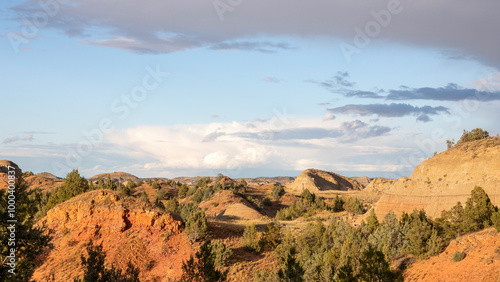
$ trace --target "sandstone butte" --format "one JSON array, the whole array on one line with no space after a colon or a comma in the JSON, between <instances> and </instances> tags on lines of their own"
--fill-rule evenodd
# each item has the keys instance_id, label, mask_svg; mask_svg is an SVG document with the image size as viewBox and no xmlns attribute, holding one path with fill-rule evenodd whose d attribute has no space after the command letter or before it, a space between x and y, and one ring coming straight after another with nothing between
<instances>
[{"instance_id":1,"label":"sandstone butte","mask_svg":"<svg viewBox=\"0 0 500 282\"><path fill-rule=\"evenodd\" d=\"M140 281L166 281L178 279L182 273L181 267L183 261L187 260L195 252L196 246L193 246L181 229L181 223L173 218L168 214L155 209L132 197L125 196L119 192L107 190L95 190L80 195L58 205L49 211L38 223L46 226L52 232L54 249L46 251L39 259L38 266L32 278L38 281L46 281L53 276L56 281L71 281L76 277L83 276L83 269L81 265L81 255L86 253L86 245L90 240L96 245L102 243L103 249L107 254L106 261L107 266L112 264L124 270L130 260L140 271Z\"/></svg>"},{"instance_id":2,"label":"sandstone butte","mask_svg":"<svg viewBox=\"0 0 500 282\"><path fill-rule=\"evenodd\" d=\"M490 137L486 139L471 142L461 143L424 161L418 165L409 177L401 177L388 189L384 191L382 196L376 205L375 212L380 219L392 209L399 216L403 211L410 212L414 209L424 209L428 215L435 218L441 216L441 211L450 209L459 201L464 205L472 189L476 186L481 186L486 192L494 205L500 205L500 137Z\"/></svg>"},{"instance_id":3,"label":"sandstone butte","mask_svg":"<svg viewBox=\"0 0 500 282\"><path fill-rule=\"evenodd\" d=\"M300 174L292 183L286 185L286 191L295 194L301 194L304 189L308 189L312 193L317 193L322 191L335 190L341 191L356 190L362 190L364 187L357 181L353 179L339 175L335 173L316 169L307 169Z\"/></svg>"}]
</instances>

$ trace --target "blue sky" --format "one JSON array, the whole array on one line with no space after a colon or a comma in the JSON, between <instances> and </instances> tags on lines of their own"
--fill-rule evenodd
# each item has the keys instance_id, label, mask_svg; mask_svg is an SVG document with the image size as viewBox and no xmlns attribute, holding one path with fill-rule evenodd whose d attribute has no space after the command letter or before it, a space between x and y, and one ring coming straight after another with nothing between
<instances>
[{"instance_id":1,"label":"blue sky","mask_svg":"<svg viewBox=\"0 0 500 282\"><path fill-rule=\"evenodd\" d=\"M352 176L364 175L393 177L408 176L419 162L445 149L446 139L458 139L463 129L484 128L494 135L498 133L500 89L500 39L496 34L500 21L496 14L500 5L492 0L472 4L468 1L339 1L212 1L149 1L147 5L137 0L111 1L52 0L48 1L11 1L0 4L0 48L3 122L0 137L0 158L14 161L24 170L53 173L62 176L76 167L87 177L110 171L126 171L141 177L170 177L190 175L214 175L220 172L233 177L296 175L305 169L313 167Z\"/></svg>"}]
</instances>

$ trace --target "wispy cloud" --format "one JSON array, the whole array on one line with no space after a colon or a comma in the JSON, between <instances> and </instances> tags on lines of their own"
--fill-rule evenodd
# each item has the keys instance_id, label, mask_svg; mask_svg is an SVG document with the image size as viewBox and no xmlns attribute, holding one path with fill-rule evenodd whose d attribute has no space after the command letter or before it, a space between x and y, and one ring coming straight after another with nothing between
<instances>
[{"instance_id":1,"label":"wispy cloud","mask_svg":"<svg viewBox=\"0 0 500 282\"><path fill-rule=\"evenodd\" d=\"M425 100L448 101L477 100L475 101L489 101L500 100L500 92L495 92L481 91L474 89L463 88L457 85L451 83L444 87L433 88L429 87L417 88L405 88L398 90L389 90L386 99L394 101L399 100Z\"/></svg>"},{"instance_id":2,"label":"wispy cloud","mask_svg":"<svg viewBox=\"0 0 500 282\"><path fill-rule=\"evenodd\" d=\"M335 94L339 94L347 97L351 97L375 99L384 99L390 101L404 101L417 100L440 101L460 101L464 100L489 101L493 101L500 100L500 75L492 77L481 79L475 81L479 89L465 88L453 83L450 83L443 87L429 87L411 88L406 86L402 86L398 89L380 90L373 91L369 90L355 89L356 82L348 80L350 75L346 72L339 72L331 79L320 82L314 81L308 81L318 85Z\"/></svg>"},{"instance_id":3,"label":"wispy cloud","mask_svg":"<svg viewBox=\"0 0 500 282\"><path fill-rule=\"evenodd\" d=\"M263 81L271 83L278 83L282 82L282 79L281 79L274 77L267 77L263 79Z\"/></svg>"},{"instance_id":4,"label":"wispy cloud","mask_svg":"<svg viewBox=\"0 0 500 282\"><path fill-rule=\"evenodd\" d=\"M331 113L344 114L355 114L363 116L370 115L376 115L380 117L402 117L410 115L418 115L417 120L420 121L426 122L430 121L429 115L450 114L450 112L448 108L441 106L436 107L428 106L424 106L420 107L407 104L393 103L389 104L370 104L366 105L356 104L351 104L326 110Z\"/></svg>"},{"instance_id":5,"label":"wispy cloud","mask_svg":"<svg viewBox=\"0 0 500 282\"><path fill-rule=\"evenodd\" d=\"M223 42L212 45L210 48L214 50L225 51L234 51L238 50L243 51L255 51L263 53L274 53L280 50L291 50L296 48L287 43L262 42L250 41L236 41L234 42Z\"/></svg>"},{"instance_id":6,"label":"wispy cloud","mask_svg":"<svg viewBox=\"0 0 500 282\"><path fill-rule=\"evenodd\" d=\"M15 136L7 138L4 139L2 143L3 144L7 144L20 142L25 141L33 141L34 139L33 135L31 133L30 135L26 135L22 137L23 136Z\"/></svg>"}]
</instances>

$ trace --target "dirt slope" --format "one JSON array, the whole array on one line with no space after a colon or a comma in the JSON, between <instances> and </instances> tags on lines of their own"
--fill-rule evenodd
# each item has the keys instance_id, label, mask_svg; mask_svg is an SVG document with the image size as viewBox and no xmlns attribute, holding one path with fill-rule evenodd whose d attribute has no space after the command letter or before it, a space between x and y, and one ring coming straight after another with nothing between
<instances>
[{"instance_id":1,"label":"dirt slope","mask_svg":"<svg viewBox=\"0 0 500 282\"><path fill-rule=\"evenodd\" d=\"M53 241L54 249L48 252L41 257L33 278L39 281L46 281L49 276L53 274L56 281L72 281L74 277L83 275L80 256L86 254L85 247L88 242L92 241L96 244L103 243L103 249L107 254L106 263L125 269L128 260L140 269L140 281L165 281L180 277L182 263L194 252L191 243L181 231L181 223L175 220L169 215L156 210L137 199L125 196L118 192L107 190L97 190L80 195L54 207L39 223L44 225L53 230ZM99 230L100 236L95 234Z\"/></svg>"},{"instance_id":2,"label":"dirt slope","mask_svg":"<svg viewBox=\"0 0 500 282\"><path fill-rule=\"evenodd\" d=\"M449 209L459 201L464 203L469 196L471 191L476 185L482 187L490 197L494 205L500 205L500 137L491 137L486 139L456 145L450 149L432 157L418 165L409 178L402 177L395 182L392 188L386 190L377 205L376 212L380 218L392 209L398 214L404 211L411 212L414 208L426 210L427 214L433 217L439 217L443 209Z\"/></svg>"},{"instance_id":3,"label":"dirt slope","mask_svg":"<svg viewBox=\"0 0 500 282\"><path fill-rule=\"evenodd\" d=\"M264 216L256 210L244 199L236 195L232 192L227 190L223 190L218 192L209 199L200 203L199 207L206 210L205 212L207 216L214 217L220 219L229 218L249 220L258 219Z\"/></svg>"},{"instance_id":4,"label":"dirt slope","mask_svg":"<svg viewBox=\"0 0 500 282\"><path fill-rule=\"evenodd\" d=\"M345 177L334 173L316 169L307 169L300 174L295 180L294 182L286 185L286 191L295 194L300 194L304 189L308 189L310 192L315 193L322 191L331 190L338 190L342 191L353 190L362 190L364 187L359 183L355 180L348 177Z\"/></svg>"},{"instance_id":5,"label":"dirt slope","mask_svg":"<svg viewBox=\"0 0 500 282\"><path fill-rule=\"evenodd\" d=\"M493 228L489 228L482 231L462 236L451 242L444 252L429 259L416 262L407 269L404 274L405 281L445 281L449 282L454 281L500 281L500 234ZM466 254L465 258L459 262L454 262L452 258L455 251L460 251Z\"/></svg>"}]
</instances>

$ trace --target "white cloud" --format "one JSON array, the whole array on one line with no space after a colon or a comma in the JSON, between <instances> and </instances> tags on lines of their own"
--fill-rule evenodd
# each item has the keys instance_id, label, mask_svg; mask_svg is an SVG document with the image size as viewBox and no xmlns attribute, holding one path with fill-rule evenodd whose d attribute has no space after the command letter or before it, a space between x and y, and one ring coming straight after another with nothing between
<instances>
[{"instance_id":1,"label":"white cloud","mask_svg":"<svg viewBox=\"0 0 500 282\"><path fill-rule=\"evenodd\" d=\"M372 126L364 122L356 120L359 126L352 128L346 127L344 118L327 123L322 122L320 118L316 119L309 119L287 118L286 122L275 119L261 120L250 122L236 122L182 125L169 126L139 127L110 132L106 137L107 141L113 146L123 148L126 155L140 163L144 159L152 159L156 161L148 161L141 169L156 171L190 170L201 171L241 171L253 168L275 170L300 170L312 167L323 168L350 167L350 162L343 164L345 155L351 157L358 155L375 154L378 149L373 142L373 138L383 138L384 134L378 135L362 134ZM365 149L362 145L357 149L351 149L354 143L359 142L363 143L366 139L371 139L370 145L372 149ZM402 151L400 148L380 150L385 154L396 154ZM389 161L381 165L380 170L389 169L391 172L393 168L388 166ZM370 171L376 168L370 167ZM345 143L348 139L350 144Z\"/></svg>"}]
</instances>

